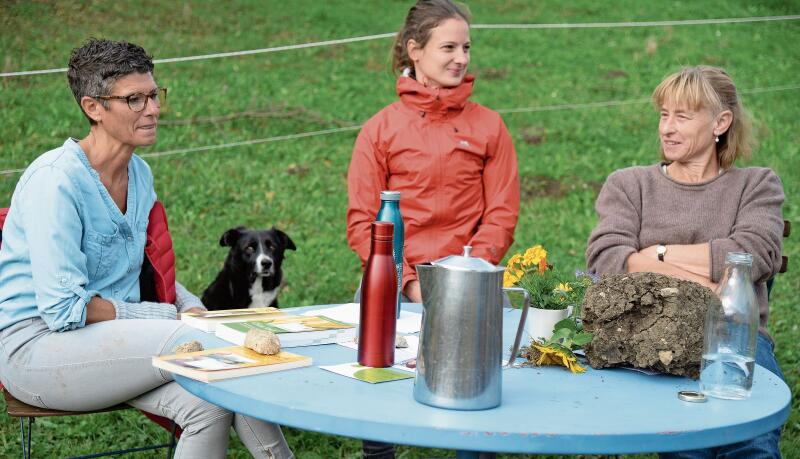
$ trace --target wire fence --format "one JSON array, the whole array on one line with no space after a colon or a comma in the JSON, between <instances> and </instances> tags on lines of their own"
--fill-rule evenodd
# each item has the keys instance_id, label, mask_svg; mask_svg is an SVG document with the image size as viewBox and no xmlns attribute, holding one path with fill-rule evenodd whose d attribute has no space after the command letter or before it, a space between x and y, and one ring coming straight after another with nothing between
<instances>
[{"instance_id":1,"label":"wire fence","mask_svg":"<svg viewBox=\"0 0 800 459\"><path fill-rule=\"evenodd\" d=\"M476 24L470 26L474 29L581 29L682 26L785 21L800 20L800 15L785 15L783 16L765 16L655 21L609 22L583 23L529 24ZM361 129L361 124L327 129L232 142L220 144L181 148L156 152L144 153L140 156L152 158L233 148L275 142L336 134ZM353 43L395 37L395 33L369 35L249 50L160 59L153 62L160 64L233 57ZM502 114L510 114L612 107L648 103L650 98L562 104L516 108L502 108L495 110ZM66 72L66 68L49 69L0 73L0 77L17 77ZM740 92L752 94L800 89L800 84L785 85L745 90ZM0 170L0 177L22 173L25 168ZM225 117L235 117L241 113L233 113Z\"/></svg>"},{"instance_id":2,"label":"wire fence","mask_svg":"<svg viewBox=\"0 0 800 459\"><path fill-rule=\"evenodd\" d=\"M540 24L536 23L518 24L474 24L469 27L475 29L586 29L609 28L655 27L750 23L759 22L790 21L800 19L800 15L784 15L782 16L758 16L750 17L649 21L611 22L581 23L562 23ZM160 59L154 60L155 64L172 63L243 56L336 45L395 37L395 32L386 33L288 45L257 49ZM0 78L17 77L67 72L68 68L51 68L53 69L18 71L0 73Z\"/></svg>"},{"instance_id":3,"label":"wire fence","mask_svg":"<svg viewBox=\"0 0 800 459\"><path fill-rule=\"evenodd\" d=\"M153 158L191 153L195 153L268 143L335 134L353 131L360 129L362 124L327 129L297 133L211 145L175 149L156 152L142 153L140 157ZM518 108L502 108L495 110L502 114L510 114L582 109L615 107L620 106L642 104L650 102L651 98L638 98L636 99L603 101L586 103L561 104ZM800 89L800 84L748 89L739 91L743 94L756 94ZM12 175L22 173L24 169L14 169L0 170L0 176Z\"/></svg>"}]
</instances>

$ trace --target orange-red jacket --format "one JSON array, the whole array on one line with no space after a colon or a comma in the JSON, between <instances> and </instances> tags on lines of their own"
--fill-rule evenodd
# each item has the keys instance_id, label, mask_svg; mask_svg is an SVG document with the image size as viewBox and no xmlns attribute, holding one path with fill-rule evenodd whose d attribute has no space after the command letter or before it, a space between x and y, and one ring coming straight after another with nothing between
<instances>
[{"instance_id":1,"label":"orange-red jacket","mask_svg":"<svg viewBox=\"0 0 800 459\"><path fill-rule=\"evenodd\" d=\"M396 87L400 100L386 107L365 123L356 140L348 173L347 237L350 247L359 255L363 266L370 251L370 227L380 206L380 191L385 190L401 191L400 206L405 228L403 286L416 278L415 265L453 254L462 254L464 245L473 245L473 254L497 265L511 245L519 211L519 184L516 155L509 133L499 114L468 100L472 92L474 78L469 74L462 84L454 88L429 89L410 77L399 77Z\"/></svg>"}]
</instances>

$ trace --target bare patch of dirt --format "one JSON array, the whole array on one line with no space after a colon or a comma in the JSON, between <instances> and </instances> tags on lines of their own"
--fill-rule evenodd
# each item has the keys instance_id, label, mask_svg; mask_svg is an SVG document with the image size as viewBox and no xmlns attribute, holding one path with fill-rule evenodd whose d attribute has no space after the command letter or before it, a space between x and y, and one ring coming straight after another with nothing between
<instances>
[{"instance_id":1,"label":"bare patch of dirt","mask_svg":"<svg viewBox=\"0 0 800 459\"><path fill-rule=\"evenodd\" d=\"M508 70L504 68L497 68L490 67L484 68L477 69L473 72L478 79L483 80L500 80L506 78L508 74Z\"/></svg>"},{"instance_id":2,"label":"bare patch of dirt","mask_svg":"<svg viewBox=\"0 0 800 459\"><path fill-rule=\"evenodd\" d=\"M626 78L628 75L628 73L622 70L612 70L603 75L604 80L605 79L611 79Z\"/></svg>"},{"instance_id":3,"label":"bare patch of dirt","mask_svg":"<svg viewBox=\"0 0 800 459\"><path fill-rule=\"evenodd\" d=\"M521 176L520 181L521 195L523 199L540 198L549 198L560 199L573 191L590 189L597 193L601 189L602 183L584 181L576 177L572 177L559 180L545 176Z\"/></svg>"},{"instance_id":4,"label":"bare patch of dirt","mask_svg":"<svg viewBox=\"0 0 800 459\"><path fill-rule=\"evenodd\" d=\"M391 73L391 66L390 62L386 59L377 59L371 56L370 56L364 66L364 69L371 72L384 72Z\"/></svg>"},{"instance_id":5,"label":"bare patch of dirt","mask_svg":"<svg viewBox=\"0 0 800 459\"><path fill-rule=\"evenodd\" d=\"M304 165L300 165L292 163L288 165L286 172L290 175L297 175L302 176L306 175L310 168Z\"/></svg>"},{"instance_id":6,"label":"bare patch of dirt","mask_svg":"<svg viewBox=\"0 0 800 459\"><path fill-rule=\"evenodd\" d=\"M526 144L533 145L539 145L544 141L546 136L546 132L544 128L540 126L530 126L523 129L522 134L522 139Z\"/></svg>"},{"instance_id":7,"label":"bare patch of dirt","mask_svg":"<svg viewBox=\"0 0 800 459\"><path fill-rule=\"evenodd\" d=\"M300 121L306 123L315 123L325 125L333 124L337 126L346 126L348 121L334 118L328 119L328 117L319 112L301 107L293 107L282 103L277 104L271 104L259 109L238 112L215 116L196 116L184 118L164 119L159 119L159 124L163 126L186 126L204 124L220 124L241 119L288 119Z\"/></svg>"},{"instance_id":8,"label":"bare patch of dirt","mask_svg":"<svg viewBox=\"0 0 800 459\"><path fill-rule=\"evenodd\" d=\"M719 56L709 55L705 55L701 60L702 63L706 65L719 66L720 66L726 63L725 59L723 57Z\"/></svg>"}]
</instances>

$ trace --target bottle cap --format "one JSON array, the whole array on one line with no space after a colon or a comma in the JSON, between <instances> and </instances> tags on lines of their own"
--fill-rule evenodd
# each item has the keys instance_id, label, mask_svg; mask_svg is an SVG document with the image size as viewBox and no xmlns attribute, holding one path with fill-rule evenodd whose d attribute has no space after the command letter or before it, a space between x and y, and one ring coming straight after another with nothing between
<instances>
[{"instance_id":1,"label":"bottle cap","mask_svg":"<svg viewBox=\"0 0 800 459\"><path fill-rule=\"evenodd\" d=\"M381 191L380 195L380 199L382 200L389 201L400 201L400 199L401 195L399 191L394 191L384 190L386 191Z\"/></svg>"},{"instance_id":2,"label":"bottle cap","mask_svg":"<svg viewBox=\"0 0 800 459\"><path fill-rule=\"evenodd\" d=\"M702 392L687 390L683 390L678 392L678 398L683 401L697 403L702 403L707 401L707 397Z\"/></svg>"},{"instance_id":3,"label":"bottle cap","mask_svg":"<svg viewBox=\"0 0 800 459\"><path fill-rule=\"evenodd\" d=\"M390 222L376 221L372 223L372 238L376 240L392 240L394 232L394 224Z\"/></svg>"}]
</instances>

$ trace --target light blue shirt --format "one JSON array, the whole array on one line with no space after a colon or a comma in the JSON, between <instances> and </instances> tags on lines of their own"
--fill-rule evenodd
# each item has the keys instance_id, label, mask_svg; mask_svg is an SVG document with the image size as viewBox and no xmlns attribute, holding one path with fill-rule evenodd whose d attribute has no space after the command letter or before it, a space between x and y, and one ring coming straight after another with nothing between
<instances>
[{"instance_id":1,"label":"light blue shirt","mask_svg":"<svg viewBox=\"0 0 800 459\"><path fill-rule=\"evenodd\" d=\"M85 326L87 304L94 295L136 303L140 300L139 277L143 260L149 212L156 199L151 170L142 159L134 154L128 165L127 211L122 215L76 140L68 139L63 146L43 154L26 169L15 188L6 222L2 232L2 248L0 252L0 329L25 319L40 316L52 331L67 331Z\"/></svg>"}]
</instances>

